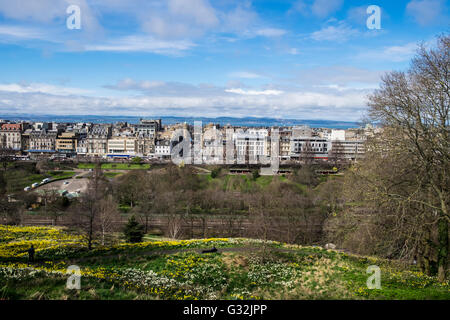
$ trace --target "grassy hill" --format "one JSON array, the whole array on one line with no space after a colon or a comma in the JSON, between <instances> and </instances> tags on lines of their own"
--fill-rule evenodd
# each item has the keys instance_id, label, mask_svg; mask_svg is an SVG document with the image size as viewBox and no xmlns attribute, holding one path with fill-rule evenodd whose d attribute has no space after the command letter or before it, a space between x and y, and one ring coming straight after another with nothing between
<instances>
[{"instance_id":1,"label":"grassy hill","mask_svg":"<svg viewBox=\"0 0 450 320\"><path fill-rule=\"evenodd\" d=\"M92 251L86 251L83 237L63 229L50 227L22 227L0 226L0 299L450 299L450 285L438 283L435 278L426 276L410 266L397 262L357 256L318 247L306 247L249 239L213 239L173 240L150 238L145 243L129 244L118 239L114 244L107 246L96 245ZM67 268L72 264L81 268L81 290L66 290ZM368 275L365 271L369 265L378 265L381 269L381 289L367 289L366 282ZM32 243L36 249L36 261L28 265L25 251ZM220 249L217 253L201 254L201 249L213 247Z\"/></svg>"}]
</instances>

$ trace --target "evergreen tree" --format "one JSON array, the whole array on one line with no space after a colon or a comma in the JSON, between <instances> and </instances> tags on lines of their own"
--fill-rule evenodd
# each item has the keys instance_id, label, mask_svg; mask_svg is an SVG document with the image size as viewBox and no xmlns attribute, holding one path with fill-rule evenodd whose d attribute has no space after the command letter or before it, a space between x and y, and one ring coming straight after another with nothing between
<instances>
[{"instance_id":1,"label":"evergreen tree","mask_svg":"<svg viewBox=\"0 0 450 320\"><path fill-rule=\"evenodd\" d=\"M254 169L252 172L252 177L255 182L260 176L259 170L258 169Z\"/></svg>"},{"instance_id":2,"label":"evergreen tree","mask_svg":"<svg viewBox=\"0 0 450 320\"><path fill-rule=\"evenodd\" d=\"M136 221L135 217L134 215L129 218L128 222L125 226L123 231L126 239L129 242L134 243L141 242L145 232L144 231L144 226L140 224Z\"/></svg>"}]
</instances>

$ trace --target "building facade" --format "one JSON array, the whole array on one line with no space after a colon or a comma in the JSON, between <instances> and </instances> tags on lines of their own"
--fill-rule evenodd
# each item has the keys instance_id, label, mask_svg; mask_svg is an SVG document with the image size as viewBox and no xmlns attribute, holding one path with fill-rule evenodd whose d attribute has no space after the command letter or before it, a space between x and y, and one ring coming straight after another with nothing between
<instances>
[{"instance_id":1,"label":"building facade","mask_svg":"<svg viewBox=\"0 0 450 320\"><path fill-rule=\"evenodd\" d=\"M3 148L18 151L22 150L22 139L21 137L23 126L22 124L2 124L0 128L0 147Z\"/></svg>"},{"instance_id":2,"label":"building facade","mask_svg":"<svg viewBox=\"0 0 450 320\"><path fill-rule=\"evenodd\" d=\"M136 155L136 141L135 137L113 137L110 139L108 139L107 146L107 157L114 158L114 157L118 158L121 157L128 158Z\"/></svg>"},{"instance_id":3,"label":"building facade","mask_svg":"<svg viewBox=\"0 0 450 320\"><path fill-rule=\"evenodd\" d=\"M30 147L28 151L34 153L52 153L56 152L56 145L57 131L49 131L41 130L39 131L32 131L30 134Z\"/></svg>"},{"instance_id":4,"label":"building facade","mask_svg":"<svg viewBox=\"0 0 450 320\"><path fill-rule=\"evenodd\" d=\"M110 125L94 125L89 132L86 138L87 148L86 156L102 157L108 153L108 139L111 135L112 129Z\"/></svg>"},{"instance_id":5,"label":"building facade","mask_svg":"<svg viewBox=\"0 0 450 320\"><path fill-rule=\"evenodd\" d=\"M317 137L292 137L290 140L290 148L291 152L290 156L294 159L319 159L328 160L328 152L330 148L330 144L329 140Z\"/></svg>"},{"instance_id":6,"label":"building facade","mask_svg":"<svg viewBox=\"0 0 450 320\"><path fill-rule=\"evenodd\" d=\"M70 154L74 154L77 152L78 142L78 134L77 134L73 132L63 132L57 136L56 141L56 151L62 153Z\"/></svg>"}]
</instances>

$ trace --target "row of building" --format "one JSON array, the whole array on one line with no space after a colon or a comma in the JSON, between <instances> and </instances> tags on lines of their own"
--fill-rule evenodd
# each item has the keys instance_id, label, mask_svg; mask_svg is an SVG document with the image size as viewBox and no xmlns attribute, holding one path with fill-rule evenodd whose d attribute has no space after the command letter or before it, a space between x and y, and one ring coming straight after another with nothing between
<instances>
[{"instance_id":1,"label":"row of building","mask_svg":"<svg viewBox=\"0 0 450 320\"><path fill-rule=\"evenodd\" d=\"M207 150L204 157L214 157L225 152L228 140L232 139L233 152L236 157L267 157L273 153L274 138L273 131L268 128L249 128L226 126L222 126L211 124L201 127L200 136L193 126L186 124L162 125L161 120L151 120L141 119L138 124L120 122L113 124L36 122L13 122L5 120L0 120L0 148L11 150L16 153L24 155L49 155L67 157L133 158L134 157L170 159L174 146L184 139L173 136L177 129L194 138L200 139L201 146ZM329 160L333 158L356 160L364 154L364 142L376 129L369 126L363 129L338 130L323 128L310 128L306 126L295 126L278 128L278 155L281 160L299 160L306 158Z\"/></svg>"}]
</instances>

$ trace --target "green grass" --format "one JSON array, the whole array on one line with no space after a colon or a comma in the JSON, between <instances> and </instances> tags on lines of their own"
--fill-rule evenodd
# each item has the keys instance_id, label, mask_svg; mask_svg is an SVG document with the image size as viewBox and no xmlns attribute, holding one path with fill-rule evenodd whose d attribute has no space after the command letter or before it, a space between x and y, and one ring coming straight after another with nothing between
<instances>
[{"instance_id":1,"label":"green grass","mask_svg":"<svg viewBox=\"0 0 450 320\"><path fill-rule=\"evenodd\" d=\"M140 170L138 169L145 170L150 169L151 164L143 164L113 163L103 163L100 167L104 170ZM92 163L79 163L78 166L79 169L91 169L95 168L96 164Z\"/></svg>"},{"instance_id":2,"label":"green grass","mask_svg":"<svg viewBox=\"0 0 450 320\"><path fill-rule=\"evenodd\" d=\"M124 173L116 172L105 172L104 175L109 178L114 178L118 176L123 174Z\"/></svg>"},{"instance_id":3,"label":"green grass","mask_svg":"<svg viewBox=\"0 0 450 320\"><path fill-rule=\"evenodd\" d=\"M257 178L255 182L260 186L264 188L270 184L274 178L273 176L261 176ZM279 177L275 177L275 179L277 178Z\"/></svg>"},{"instance_id":4,"label":"green grass","mask_svg":"<svg viewBox=\"0 0 450 320\"><path fill-rule=\"evenodd\" d=\"M264 189L268 187L272 183L276 181L284 183L292 184L299 193L303 193L307 190L307 186L299 183L294 182L287 177L279 176L260 176L255 181L251 175L232 175L223 175L213 179L210 175L199 175L199 177L203 182L203 187L207 189L214 189L218 187L224 191L233 192L250 192L255 191L259 189Z\"/></svg>"},{"instance_id":5,"label":"green grass","mask_svg":"<svg viewBox=\"0 0 450 320\"><path fill-rule=\"evenodd\" d=\"M129 205L125 204L120 204L122 205L119 205L118 209L119 207L119 209L122 213L126 213L130 211L133 208Z\"/></svg>"},{"instance_id":6,"label":"green grass","mask_svg":"<svg viewBox=\"0 0 450 320\"><path fill-rule=\"evenodd\" d=\"M71 171L63 171L59 173L54 173L56 174L52 175L51 174L52 180L56 180L67 179L72 178L75 174L75 172Z\"/></svg>"}]
</instances>

